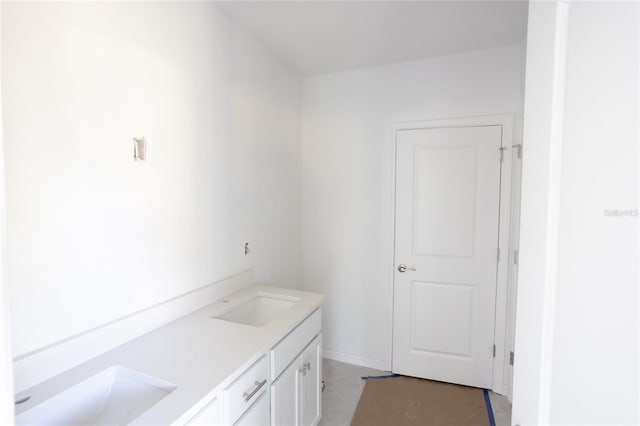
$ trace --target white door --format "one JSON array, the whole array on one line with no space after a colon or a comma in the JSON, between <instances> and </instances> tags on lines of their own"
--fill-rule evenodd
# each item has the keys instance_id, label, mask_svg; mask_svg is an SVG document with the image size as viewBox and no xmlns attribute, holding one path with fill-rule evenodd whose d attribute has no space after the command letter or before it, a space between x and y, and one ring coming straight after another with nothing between
<instances>
[{"instance_id":1,"label":"white door","mask_svg":"<svg viewBox=\"0 0 640 426\"><path fill-rule=\"evenodd\" d=\"M393 340L393 372L401 374L484 388L492 388L493 353L498 244L502 125L443 128L399 130L396 134L396 190Z\"/></svg>"}]
</instances>

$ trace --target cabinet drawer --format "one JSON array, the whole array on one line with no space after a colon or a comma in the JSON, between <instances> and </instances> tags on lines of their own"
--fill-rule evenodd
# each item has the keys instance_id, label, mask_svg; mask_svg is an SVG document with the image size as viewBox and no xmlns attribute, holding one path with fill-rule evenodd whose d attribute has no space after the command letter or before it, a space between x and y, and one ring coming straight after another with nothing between
<instances>
[{"instance_id":1,"label":"cabinet drawer","mask_svg":"<svg viewBox=\"0 0 640 426\"><path fill-rule=\"evenodd\" d=\"M262 395L258 401L254 403L252 407L248 410L234 426L270 426L270 412L269 395Z\"/></svg>"},{"instance_id":2,"label":"cabinet drawer","mask_svg":"<svg viewBox=\"0 0 640 426\"><path fill-rule=\"evenodd\" d=\"M263 356L230 385L224 391L224 398L228 422L233 423L256 401L269 389L268 366L268 358Z\"/></svg>"},{"instance_id":3,"label":"cabinet drawer","mask_svg":"<svg viewBox=\"0 0 640 426\"><path fill-rule=\"evenodd\" d=\"M217 397L210 402L202 409L191 419L184 425L189 426L205 426L219 425L223 424L221 416L221 403Z\"/></svg>"},{"instance_id":4,"label":"cabinet drawer","mask_svg":"<svg viewBox=\"0 0 640 426\"><path fill-rule=\"evenodd\" d=\"M291 362L321 330L321 309L317 309L299 325L293 330L271 349L270 353L271 361L271 379L277 378Z\"/></svg>"}]
</instances>

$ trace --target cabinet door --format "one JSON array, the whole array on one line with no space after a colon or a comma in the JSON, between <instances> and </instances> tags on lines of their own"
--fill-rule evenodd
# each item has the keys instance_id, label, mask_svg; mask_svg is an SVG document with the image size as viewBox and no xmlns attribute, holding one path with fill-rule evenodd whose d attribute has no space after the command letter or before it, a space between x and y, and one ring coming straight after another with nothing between
<instances>
[{"instance_id":1,"label":"cabinet door","mask_svg":"<svg viewBox=\"0 0 640 426\"><path fill-rule=\"evenodd\" d=\"M270 426L270 417L269 412L270 408L269 401L269 397L268 393L264 393L243 415L234 426Z\"/></svg>"},{"instance_id":2,"label":"cabinet door","mask_svg":"<svg viewBox=\"0 0 640 426\"><path fill-rule=\"evenodd\" d=\"M300 384L300 361L297 357L284 371L277 380L274 381L271 387L271 424L275 426L299 426Z\"/></svg>"},{"instance_id":3,"label":"cabinet door","mask_svg":"<svg viewBox=\"0 0 640 426\"><path fill-rule=\"evenodd\" d=\"M315 425L319 422L321 415L321 387L322 375L321 352L321 344L322 336L320 333L304 350L301 355L301 426L310 426Z\"/></svg>"}]
</instances>

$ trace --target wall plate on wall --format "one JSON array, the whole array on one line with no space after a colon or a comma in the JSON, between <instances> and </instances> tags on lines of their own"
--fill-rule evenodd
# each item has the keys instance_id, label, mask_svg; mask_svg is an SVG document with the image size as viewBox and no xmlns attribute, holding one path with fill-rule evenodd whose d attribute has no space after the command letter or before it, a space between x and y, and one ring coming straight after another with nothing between
<instances>
[{"instance_id":1,"label":"wall plate on wall","mask_svg":"<svg viewBox=\"0 0 640 426\"><path fill-rule=\"evenodd\" d=\"M133 137L134 145L134 150L133 154L134 158L135 161L144 160L146 159L146 140L144 137L138 138Z\"/></svg>"}]
</instances>

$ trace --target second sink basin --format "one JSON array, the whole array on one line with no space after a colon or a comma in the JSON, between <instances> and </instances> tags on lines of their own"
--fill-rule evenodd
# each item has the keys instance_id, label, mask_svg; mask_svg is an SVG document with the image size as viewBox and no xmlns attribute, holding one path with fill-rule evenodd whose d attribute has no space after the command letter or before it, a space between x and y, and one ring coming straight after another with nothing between
<instances>
[{"instance_id":1,"label":"second sink basin","mask_svg":"<svg viewBox=\"0 0 640 426\"><path fill-rule=\"evenodd\" d=\"M269 295L258 294L258 295L239 305L223 313L212 316L215 318L256 327L261 327L270 321L293 307L298 300L295 298L287 298Z\"/></svg>"},{"instance_id":2,"label":"second sink basin","mask_svg":"<svg viewBox=\"0 0 640 426\"><path fill-rule=\"evenodd\" d=\"M122 425L127 424L176 389L175 385L120 366L113 366L95 375L17 416L16 425L63 425L67 426L84 425Z\"/></svg>"}]
</instances>

